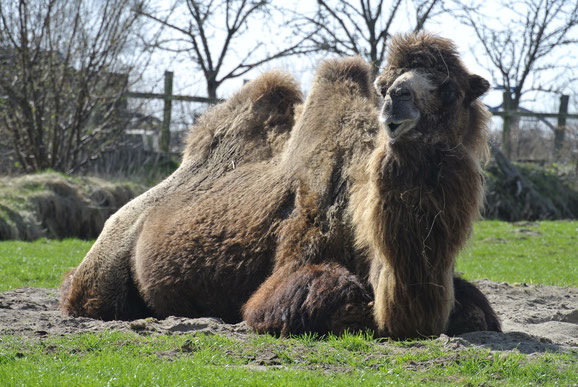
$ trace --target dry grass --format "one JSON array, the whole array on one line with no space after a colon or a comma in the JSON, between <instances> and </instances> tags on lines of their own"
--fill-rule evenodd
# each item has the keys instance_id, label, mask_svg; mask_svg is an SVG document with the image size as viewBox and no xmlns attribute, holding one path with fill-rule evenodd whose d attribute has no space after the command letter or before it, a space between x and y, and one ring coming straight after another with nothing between
<instances>
[{"instance_id":1,"label":"dry grass","mask_svg":"<svg viewBox=\"0 0 578 387\"><path fill-rule=\"evenodd\" d=\"M98 236L107 218L124 204L143 191L144 187L133 183L121 182L111 182L91 177L72 177L54 173L45 173L16 177L0 177L0 240L32 240L43 237L58 239L72 237L92 239Z\"/></svg>"}]
</instances>

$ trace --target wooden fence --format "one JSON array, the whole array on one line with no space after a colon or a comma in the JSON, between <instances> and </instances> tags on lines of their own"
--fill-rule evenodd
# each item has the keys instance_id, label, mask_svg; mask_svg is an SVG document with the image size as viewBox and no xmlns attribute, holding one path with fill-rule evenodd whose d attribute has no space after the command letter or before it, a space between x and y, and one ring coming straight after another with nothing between
<instances>
[{"instance_id":1,"label":"wooden fence","mask_svg":"<svg viewBox=\"0 0 578 387\"><path fill-rule=\"evenodd\" d=\"M557 118L557 126L548 125L554 132L554 144L553 153L554 159L558 159L565 140L567 119L578 119L578 114L568 114L569 95L562 95L560 98L560 107L558 113L538 113L529 111L519 110L514 111L510 109L511 104L508 93L504 92L502 110L496 110L490 109L492 114L503 118L502 144L502 150L509 159L511 156L511 126L513 117L531 117L540 119L553 118ZM223 100L195 96L173 95L173 80L174 76L173 72L166 71L164 77L164 93L154 93L132 92L127 93L127 97L133 98L152 99L159 99L164 101L163 116L159 145L161 152L165 153L169 153L170 135L170 128L172 105L172 101L198 102L212 104L222 101Z\"/></svg>"},{"instance_id":2,"label":"wooden fence","mask_svg":"<svg viewBox=\"0 0 578 387\"><path fill-rule=\"evenodd\" d=\"M554 137L553 156L555 160L559 158L565 139L567 127L567 119L578 119L578 114L568 114L569 96L563 94L560 98L560 104L558 113L540 113L522 110L510 110L511 103L509 93L504 92L502 110L496 111L491 111L494 116L499 116L503 118L502 143L502 150L508 158L511 158L512 149L511 142L511 129L513 117L530 117L544 120L547 118L557 118L557 126L549 125L547 126L554 131Z\"/></svg>"},{"instance_id":3,"label":"wooden fence","mask_svg":"<svg viewBox=\"0 0 578 387\"><path fill-rule=\"evenodd\" d=\"M166 71L164 75L164 93L127 92L127 97L131 98L148 99L159 99L164 101L163 116L159 144L160 151L168 155L170 146L170 127L172 111L172 101L200 102L202 103L213 104L221 101L222 100L203 97L179 95L173 95L173 85L174 73L172 72Z\"/></svg>"}]
</instances>

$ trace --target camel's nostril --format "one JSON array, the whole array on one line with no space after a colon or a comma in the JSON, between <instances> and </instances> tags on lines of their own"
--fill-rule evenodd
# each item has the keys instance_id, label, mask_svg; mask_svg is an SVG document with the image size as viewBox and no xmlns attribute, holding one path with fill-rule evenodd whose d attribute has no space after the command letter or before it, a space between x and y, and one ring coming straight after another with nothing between
<instances>
[{"instance_id":1,"label":"camel's nostril","mask_svg":"<svg viewBox=\"0 0 578 387\"><path fill-rule=\"evenodd\" d=\"M395 131L401 124L402 123L397 123L391 122L393 123L388 124L388 126L391 132L395 132Z\"/></svg>"}]
</instances>

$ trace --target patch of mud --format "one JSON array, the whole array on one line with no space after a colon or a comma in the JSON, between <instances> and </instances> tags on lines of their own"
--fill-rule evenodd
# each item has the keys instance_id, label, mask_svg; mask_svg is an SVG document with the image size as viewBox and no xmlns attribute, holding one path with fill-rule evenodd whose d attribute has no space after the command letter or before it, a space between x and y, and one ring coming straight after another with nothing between
<instances>
[{"instance_id":1,"label":"patch of mud","mask_svg":"<svg viewBox=\"0 0 578 387\"><path fill-rule=\"evenodd\" d=\"M578 289L547 286L512 285L505 283L498 283L487 280L477 281L477 285L488 297L502 321L504 333L488 332L473 332L454 337L443 335L436 339L446 348L458 350L475 346L487 348L493 351L509 351L516 350L526 354L578 350ZM235 337L245 337L253 334L244 322L237 324L227 324L216 318L201 318L193 319L178 317L172 317L162 320L151 318L132 321L111 321L107 322L86 318L63 317L58 310L57 289L23 288L0 293L0 334L10 334L37 337L55 336L87 332L100 332L106 330L120 330L152 335L192 333L219 334ZM256 362L256 366L268 366L276 364L276 360L263 353L263 358Z\"/></svg>"},{"instance_id":2,"label":"patch of mud","mask_svg":"<svg viewBox=\"0 0 578 387\"><path fill-rule=\"evenodd\" d=\"M210 317L193 319L172 316L166 319L160 320L152 318L130 321L104 321L82 317L74 317L62 316L58 308L58 297L56 289L31 288L21 288L0 293L0 334L10 334L32 336L61 336L74 333L99 332L110 330L131 331L146 334L173 334L199 332L211 334L223 334L248 333L250 330L244 322L237 324L225 324L222 320Z\"/></svg>"}]
</instances>

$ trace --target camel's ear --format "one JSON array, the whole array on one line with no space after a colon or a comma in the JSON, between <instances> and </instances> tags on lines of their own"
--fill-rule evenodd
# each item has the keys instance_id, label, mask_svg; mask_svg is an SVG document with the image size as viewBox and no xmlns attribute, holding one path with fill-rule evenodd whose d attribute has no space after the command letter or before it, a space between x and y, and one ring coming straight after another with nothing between
<instances>
[{"instance_id":1,"label":"camel's ear","mask_svg":"<svg viewBox=\"0 0 578 387\"><path fill-rule=\"evenodd\" d=\"M489 82L485 79L477 75L470 75L469 80L469 91L467 97L468 103L473 101L485 93L489 90L490 86Z\"/></svg>"}]
</instances>

